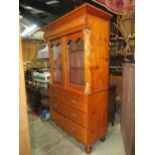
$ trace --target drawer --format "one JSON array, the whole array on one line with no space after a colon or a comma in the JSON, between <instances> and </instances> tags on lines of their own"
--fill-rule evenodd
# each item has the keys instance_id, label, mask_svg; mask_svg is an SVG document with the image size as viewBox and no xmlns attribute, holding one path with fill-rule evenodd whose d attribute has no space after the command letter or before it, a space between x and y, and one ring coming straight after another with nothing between
<instances>
[{"instance_id":1,"label":"drawer","mask_svg":"<svg viewBox=\"0 0 155 155\"><path fill-rule=\"evenodd\" d=\"M54 100L61 100L59 99L64 98L64 96L63 92L59 91L50 91L50 95L51 101Z\"/></svg>"},{"instance_id":2,"label":"drawer","mask_svg":"<svg viewBox=\"0 0 155 155\"><path fill-rule=\"evenodd\" d=\"M64 89L60 89L59 87L59 89L52 86L50 86L50 94L51 102L59 100L60 101L64 102L69 105L81 111L82 112L88 113L87 112L87 107L88 97L87 97L84 95L79 94L75 93L74 93L71 91L66 90Z\"/></svg>"},{"instance_id":3,"label":"drawer","mask_svg":"<svg viewBox=\"0 0 155 155\"><path fill-rule=\"evenodd\" d=\"M85 144L86 144L87 140L86 142L87 138L87 134L86 129L82 128L81 126L66 118L60 114L55 111L56 110L51 109L52 117L52 119L56 124L57 125L60 127L71 136L75 137L77 140Z\"/></svg>"},{"instance_id":4,"label":"drawer","mask_svg":"<svg viewBox=\"0 0 155 155\"><path fill-rule=\"evenodd\" d=\"M82 112L88 113L87 112L87 101L86 101L81 97L82 98L79 97L67 94L66 93L64 100L63 98L59 99L63 102L64 102L69 105L72 106L72 107L77 109L81 111Z\"/></svg>"},{"instance_id":5,"label":"drawer","mask_svg":"<svg viewBox=\"0 0 155 155\"><path fill-rule=\"evenodd\" d=\"M51 101L52 108L56 110L58 112L62 114L67 117L73 121L74 121L80 125L85 128L87 128L87 118L86 113L80 112L80 111L76 109L71 106L68 105L63 102L59 101L53 101L52 103Z\"/></svg>"}]
</instances>

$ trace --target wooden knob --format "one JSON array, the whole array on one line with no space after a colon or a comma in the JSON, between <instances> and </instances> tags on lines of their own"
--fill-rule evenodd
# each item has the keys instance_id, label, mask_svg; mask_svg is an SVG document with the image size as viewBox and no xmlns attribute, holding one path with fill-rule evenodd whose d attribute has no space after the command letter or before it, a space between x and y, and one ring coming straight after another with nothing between
<instances>
[{"instance_id":1,"label":"wooden knob","mask_svg":"<svg viewBox=\"0 0 155 155\"><path fill-rule=\"evenodd\" d=\"M75 129L77 128L73 127L70 129L74 132L77 130Z\"/></svg>"},{"instance_id":2,"label":"wooden knob","mask_svg":"<svg viewBox=\"0 0 155 155\"><path fill-rule=\"evenodd\" d=\"M71 114L74 119L78 118L76 117L78 116L74 113Z\"/></svg>"},{"instance_id":3,"label":"wooden knob","mask_svg":"<svg viewBox=\"0 0 155 155\"><path fill-rule=\"evenodd\" d=\"M53 93L53 94L56 98L58 95L57 93Z\"/></svg>"},{"instance_id":4,"label":"wooden knob","mask_svg":"<svg viewBox=\"0 0 155 155\"><path fill-rule=\"evenodd\" d=\"M58 104L55 103L54 106L56 109L58 106Z\"/></svg>"},{"instance_id":5,"label":"wooden knob","mask_svg":"<svg viewBox=\"0 0 155 155\"><path fill-rule=\"evenodd\" d=\"M71 104L73 105L77 104L77 101L75 100L71 100Z\"/></svg>"}]
</instances>

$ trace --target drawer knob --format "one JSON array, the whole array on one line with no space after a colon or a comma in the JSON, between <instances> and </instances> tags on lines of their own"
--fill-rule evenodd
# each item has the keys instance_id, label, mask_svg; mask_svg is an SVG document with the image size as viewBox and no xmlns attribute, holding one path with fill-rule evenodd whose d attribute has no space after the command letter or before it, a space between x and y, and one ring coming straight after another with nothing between
<instances>
[{"instance_id":1,"label":"drawer knob","mask_svg":"<svg viewBox=\"0 0 155 155\"><path fill-rule=\"evenodd\" d=\"M56 97L59 95L57 93L53 93L53 96Z\"/></svg>"},{"instance_id":2,"label":"drawer knob","mask_svg":"<svg viewBox=\"0 0 155 155\"><path fill-rule=\"evenodd\" d=\"M74 132L77 130L75 129L77 128L73 127L70 129Z\"/></svg>"},{"instance_id":3,"label":"drawer knob","mask_svg":"<svg viewBox=\"0 0 155 155\"><path fill-rule=\"evenodd\" d=\"M58 106L58 104L55 103L54 106L56 109Z\"/></svg>"},{"instance_id":4,"label":"drawer knob","mask_svg":"<svg viewBox=\"0 0 155 155\"><path fill-rule=\"evenodd\" d=\"M78 116L74 113L71 114L74 119L78 118L76 117Z\"/></svg>"},{"instance_id":5,"label":"drawer knob","mask_svg":"<svg viewBox=\"0 0 155 155\"><path fill-rule=\"evenodd\" d=\"M71 100L71 104L74 105L78 104L77 103L77 101L75 100Z\"/></svg>"}]
</instances>

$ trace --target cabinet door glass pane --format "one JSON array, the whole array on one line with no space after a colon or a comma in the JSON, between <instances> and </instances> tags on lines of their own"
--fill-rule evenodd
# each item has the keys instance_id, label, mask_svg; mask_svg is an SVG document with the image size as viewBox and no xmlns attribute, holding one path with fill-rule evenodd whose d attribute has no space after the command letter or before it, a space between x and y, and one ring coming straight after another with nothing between
<instances>
[{"instance_id":1,"label":"cabinet door glass pane","mask_svg":"<svg viewBox=\"0 0 155 155\"><path fill-rule=\"evenodd\" d=\"M81 38L79 38L75 41L71 40L68 41L68 50L69 66L69 82L75 84L84 85L84 48L83 50L84 46L83 41Z\"/></svg>"},{"instance_id":2,"label":"cabinet door glass pane","mask_svg":"<svg viewBox=\"0 0 155 155\"><path fill-rule=\"evenodd\" d=\"M63 80L63 76L62 61L62 48L60 43L56 43L58 44L53 44L53 48L52 46L53 50L52 49L53 53L53 71L54 81L62 82Z\"/></svg>"}]
</instances>

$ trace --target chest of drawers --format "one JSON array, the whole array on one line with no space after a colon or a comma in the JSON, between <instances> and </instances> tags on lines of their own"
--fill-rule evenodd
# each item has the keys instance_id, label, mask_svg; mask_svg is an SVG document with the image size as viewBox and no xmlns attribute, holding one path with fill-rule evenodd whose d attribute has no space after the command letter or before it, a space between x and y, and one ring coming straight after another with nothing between
<instances>
[{"instance_id":1,"label":"chest of drawers","mask_svg":"<svg viewBox=\"0 0 155 155\"><path fill-rule=\"evenodd\" d=\"M67 14L44 28L45 36L44 36L48 43L50 57L49 62L51 71L50 88L50 103L51 117L54 122L66 132L77 140L85 145L85 149L87 153L90 153L92 149L92 145L99 139L106 135L108 123L107 119L108 97L108 74L109 56L108 52L109 44L109 22L111 15L95 7L88 4L85 4Z\"/></svg>"}]
</instances>

